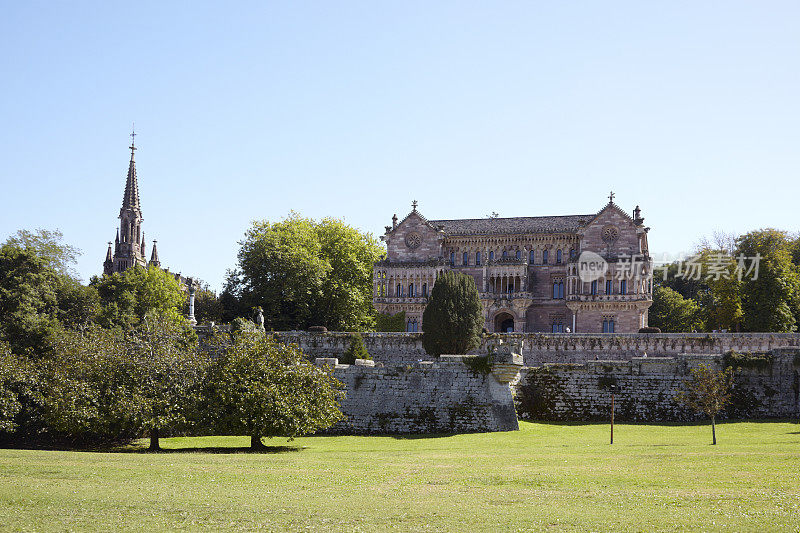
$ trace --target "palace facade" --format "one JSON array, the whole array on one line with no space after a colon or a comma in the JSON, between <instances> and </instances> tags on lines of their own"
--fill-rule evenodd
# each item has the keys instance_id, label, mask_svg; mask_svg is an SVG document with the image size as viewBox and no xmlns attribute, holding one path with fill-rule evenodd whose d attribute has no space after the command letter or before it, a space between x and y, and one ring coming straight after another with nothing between
<instances>
[{"instance_id":1,"label":"palace facade","mask_svg":"<svg viewBox=\"0 0 800 533\"><path fill-rule=\"evenodd\" d=\"M491 332L512 332L593 333L636 332L648 324L648 309L652 303L652 264L647 241L648 230L638 206L629 215L613 202L613 192L607 204L597 213L581 215L445 220L428 220L417 209L417 202L412 202L412 210L400 223L395 215L381 238L387 245L387 257L374 265L374 306L378 312L392 314L405 311L407 331L422 331L422 312L438 275L448 269L471 275L475 280L484 309L487 330Z\"/></svg>"}]
</instances>

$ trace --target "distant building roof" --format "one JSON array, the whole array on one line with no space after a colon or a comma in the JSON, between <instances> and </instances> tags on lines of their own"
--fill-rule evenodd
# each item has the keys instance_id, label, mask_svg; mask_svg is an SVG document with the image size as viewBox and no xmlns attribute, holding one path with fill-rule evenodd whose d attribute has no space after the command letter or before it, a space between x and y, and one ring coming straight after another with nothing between
<instances>
[{"instance_id":1,"label":"distant building roof","mask_svg":"<svg viewBox=\"0 0 800 533\"><path fill-rule=\"evenodd\" d=\"M595 217L595 214L581 215L548 216L532 217L492 218L445 220L430 220L431 224L442 229L448 235L496 235L515 234L576 232L579 227Z\"/></svg>"}]
</instances>

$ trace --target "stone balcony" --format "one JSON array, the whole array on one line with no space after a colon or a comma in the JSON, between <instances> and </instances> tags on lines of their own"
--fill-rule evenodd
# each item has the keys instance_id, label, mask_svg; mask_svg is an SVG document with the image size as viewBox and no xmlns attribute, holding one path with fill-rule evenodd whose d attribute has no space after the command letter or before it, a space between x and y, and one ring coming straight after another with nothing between
<instances>
[{"instance_id":1,"label":"stone balcony","mask_svg":"<svg viewBox=\"0 0 800 533\"><path fill-rule=\"evenodd\" d=\"M404 303L415 304L426 304L428 300L428 296L416 296L412 297L406 296L399 297L394 296L390 297L375 297L373 301L377 303L392 304Z\"/></svg>"},{"instance_id":2,"label":"stone balcony","mask_svg":"<svg viewBox=\"0 0 800 533\"><path fill-rule=\"evenodd\" d=\"M502 299L508 300L525 299L533 299L533 293L525 291L519 291L517 292L480 292L479 295L481 299L489 299L493 300Z\"/></svg>"},{"instance_id":3,"label":"stone balcony","mask_svg":"<svg viewBox=\"0 0 800 533\"><path fill-rule=\"evenodd\" d=\"M570 294L566 296L566 301L579 302L620 302L643 301L652 300L652 294L599 294L595 295L587 294Z\"/></svg>"}]
</instances>

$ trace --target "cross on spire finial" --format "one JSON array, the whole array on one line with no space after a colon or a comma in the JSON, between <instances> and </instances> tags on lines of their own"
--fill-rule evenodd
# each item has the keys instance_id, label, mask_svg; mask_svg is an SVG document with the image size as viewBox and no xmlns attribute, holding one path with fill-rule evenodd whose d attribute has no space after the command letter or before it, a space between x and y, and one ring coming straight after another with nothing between
<instances>
[{"instance_id":1,"label":"cross on spire finial","mask_svg":"<svg viewBox=\"0 0 800 533\"><path fill-rule=\"evenodd\" d=\"M613 191L611 191L609 197L610 204L611 203L613 203L613 198L614 200L615 195Z\"/></svg>"},{"instance_id":2,"label":"cross on spire finial","mask_svg":"<svg viewBox=\"0 0 800 533\"><path fill-rule=\"evenodd\" d=\"M135 143L135 136L137 135L135 132L135 121L132 126L132 132L130 135L132 138L132 143L130 147L129 147L132 151L136 150Z\"/></svg>"},{"instance_id":3,"label":"cross on spire finial","mask_svg":"<svg viewBox=\"0 0 800 533\"><path fill-rule=\"evenodd\" d=\"M412 207L413 211L417 211L416 210L418 203L416 200L413 200L412 203Z\"/></svg>"}]
</instances>

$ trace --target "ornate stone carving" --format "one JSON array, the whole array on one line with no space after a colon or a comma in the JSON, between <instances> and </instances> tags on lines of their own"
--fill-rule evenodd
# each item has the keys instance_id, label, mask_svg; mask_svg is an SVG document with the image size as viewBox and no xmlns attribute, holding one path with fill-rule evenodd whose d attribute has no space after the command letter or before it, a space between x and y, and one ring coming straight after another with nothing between
<instances>
[{"instance_id":1,"label":"ornate stone carving","mask_svg":"<svg viewBox=\"0 0 800 533\"><path fill-rule=\"evenodd\" d=\"M618 240L619 236L619 229L614 225L606 225L602 231L602 240L608 244L612 244Z\"/></svg>"},{"instance_id":2,"label":"ornate stone carving","mask_svg":"<svg viewBox=\"0 0 800 533\"><path fill-rule=\"evenodd\" d=\"M412 232L407 233L405 237L405 242L407 247L411 249L416 249L421 245L422 241L422 237L420 233L415 231L410 231Z\"/></svg>"}]
</instances>

